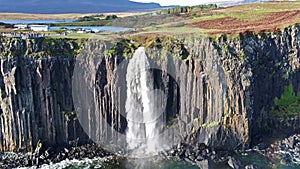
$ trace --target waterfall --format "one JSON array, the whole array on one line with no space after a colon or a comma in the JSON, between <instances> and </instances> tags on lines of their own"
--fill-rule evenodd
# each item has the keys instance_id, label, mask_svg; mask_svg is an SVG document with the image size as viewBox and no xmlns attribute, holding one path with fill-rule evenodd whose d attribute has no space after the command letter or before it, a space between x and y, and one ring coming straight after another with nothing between
<instances>
[{"instance_id":1,"label":"waterfall","mask_svg":"<svg viewBox=\"0 0 300 169\"><path fill-rule=\"evenodd\" d=\"M159 90L154 90L154 78L152 73L150 69L150 65L144 49L145 48L141 47L136 50L133 56L130 60L128 65L126 77L127 93L126 106L125 106L127 115L126 116L128 124L126 134L127 149L129 150L129 155L136 157L142 157L157 154L161 149L160 144L162 140L160 138L160 133L162 132L164 123L163 120L163 113L165 101L164 102L165 95Z\"/></svg>"}]
</instances>

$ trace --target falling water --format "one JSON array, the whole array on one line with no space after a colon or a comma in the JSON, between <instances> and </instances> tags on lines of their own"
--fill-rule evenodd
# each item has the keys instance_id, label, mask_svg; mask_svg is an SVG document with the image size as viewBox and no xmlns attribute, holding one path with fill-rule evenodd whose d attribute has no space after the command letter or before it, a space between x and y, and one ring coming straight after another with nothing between
<instances>
[{"instance_id":1,"label":"falling water","mask_svg":"<svg viewBox=\"0 0 300 169\"><path fill-rule=\"evenodd\" d=\"M126 77L127 87L127 94L126 107L128 126L126 134L127 149L129 150L129 155L136 157L143 157L156 154L161 150L161 145L160 147L161 140L159 135L163 128L163 118L162 116L165 102L164 101L164 94L159 90L154 90L154 80L152 72L151 73L149 62L143 47L141 47L136 50L128 65Z\"/></svg>"}]
</instances>

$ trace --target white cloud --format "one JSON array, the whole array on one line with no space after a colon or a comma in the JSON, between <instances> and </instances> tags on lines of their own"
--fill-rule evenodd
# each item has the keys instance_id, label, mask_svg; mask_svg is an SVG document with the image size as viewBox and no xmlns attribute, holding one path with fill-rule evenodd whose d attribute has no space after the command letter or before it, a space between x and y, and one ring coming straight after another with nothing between
<instances>
[{"instance_id":1,"label":"white cloud","mask_svg":"<svg viewBox=\"0 0 300 169\"><path fill-rule=\"evenodd\" d=\"M189 6L197 5L202 4L216 3L221 2L238 1L242 1L240 0L132 0L130 1L141 2L153 2L158 3L162 6L174 5Z\"/></svg>"}]
</instances>

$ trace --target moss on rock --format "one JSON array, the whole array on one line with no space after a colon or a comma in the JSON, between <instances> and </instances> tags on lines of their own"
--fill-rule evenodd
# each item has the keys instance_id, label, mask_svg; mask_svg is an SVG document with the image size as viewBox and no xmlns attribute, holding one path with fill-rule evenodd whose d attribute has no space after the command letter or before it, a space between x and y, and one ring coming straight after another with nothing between
<instances>
[{"instance_id":1,"label":"moss on rock","mask_svg":"<svg viewBox=\"0 0 300 169\"><path fill-rule=\"evenodd\" d=\"M281 116L296 115L300 115L300 92L296 93L293 90L293 85L291 84L287 86L285 86L284 91L281 97L279 98L276 97L274 100L275 105L270 111L270 115L273 116Z\"/></svg>"}]
</instances>

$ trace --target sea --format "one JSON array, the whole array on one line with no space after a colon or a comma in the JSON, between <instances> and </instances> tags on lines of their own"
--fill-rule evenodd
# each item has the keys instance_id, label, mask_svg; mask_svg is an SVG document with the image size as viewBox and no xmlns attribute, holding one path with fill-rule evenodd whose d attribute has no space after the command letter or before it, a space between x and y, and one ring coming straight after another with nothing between
<instances>
[{"instance_id":1,"label":"sea","mask_svg":"<svg viewBox=\"0 0 300 169\"><path fill-rule=\"evenodd\" d=\"M64 26L62 27L70 30L74 30L78 28L84 29L85 30L89 30L97 32L120 32L124 31L131 30L131 28L118 27L110 26ZM55 27L50 27L50 30L57 30L61 28L61 26L53 26Z\"/></svg>"},{"instance_id":2,"label":"sea","mask_svg":"<svg viewBox=\"0 0 300 169\"><path fill-rule=\"evenodd\" d=\"M151 159L149 160L142 159L134 160L127 159L126 161L121 164L117 165L108 165L105 161L110 157L99 158L101 157L97 157L92 159L80 159L82 160L74 159L71 160L67 159L58 163L52 164L46 164L39 167L29 167L17 168L20 169L35 169L39 168L44 169L200 169L196 164L192 164L182 160L168 159L163 159L160 157L156 160ZM281 165L279 161L271 161L265 157L258 153L244 153L242 154L235 154L234 157L239 160L245 165L252 164L262 169L300 169L300 164ZM213 169L232 169L225 163L221 164L216 164L209 166Z\"/></svg>"},{"instance_id":3,"label":"sea","mask_svg":"<svg viewBox=\"0 0 300 169\"><path fill-rule=\"evenodd\" d=\"M43 24L58 23L62 23L73 22L76 20L0 20L0 22L8 24Z\"/></svg>"},{"instance_id":4,"label":"sea","mask_svg":"<svg viewBox=\"0 0 300 169\"><path fill-rule=\"evenodd\" d=\"M120 27L108 26L52 26L51 28L50 26L50 31L53 30L57 30L63 27L64 28L71 30L77 29L78 28L86 30L89 30L97 32L108 32L106 31L113 32L120 32L124 31L131 30L131 28ZM42 24L59 23L67 23L76 21L74 20L0 20L0 23L13 24Z\"/></svg>"},{"instance_id":5,"label":"sea","mask_svg":"<svg viewBox=\"0 0 300 169\"><path fill-rule=\"evenodd\" d=\"M40 166L39 168L44 169L200 169L197 166L184 161L170 160L148 161L143 160L135 161L128 161L119 165L109 165L105 163L106 158L95 158L93 159L85 159L79 160L75 159L71 160L68 159L55 164L45 165ZM39 167L23 167L21 168L17 168L20 169L35 169Z\"/></svg>"}]
</instances>

